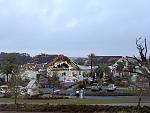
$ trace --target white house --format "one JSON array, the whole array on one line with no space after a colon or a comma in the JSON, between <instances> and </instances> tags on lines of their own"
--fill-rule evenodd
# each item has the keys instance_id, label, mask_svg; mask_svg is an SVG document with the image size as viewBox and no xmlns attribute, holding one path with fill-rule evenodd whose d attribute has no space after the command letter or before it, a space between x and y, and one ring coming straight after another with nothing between
<instances>
[{"instance_id":1,"label":"white house","mask_svg":"<svg viewBox=\"0 0 150 113\"><path fill-rule=\"evenodd\" d=\"M81 73L80 67L72 61L67 57L63 55L60 55L57 57L51 62L47 65L47 72L49 76L53 76L54 73L57 73L58 76L60 81L65 81L63 82L68 81L81 81L83 80L83 76L81 75L84 73Z\"/></svg>"}]
</instances>

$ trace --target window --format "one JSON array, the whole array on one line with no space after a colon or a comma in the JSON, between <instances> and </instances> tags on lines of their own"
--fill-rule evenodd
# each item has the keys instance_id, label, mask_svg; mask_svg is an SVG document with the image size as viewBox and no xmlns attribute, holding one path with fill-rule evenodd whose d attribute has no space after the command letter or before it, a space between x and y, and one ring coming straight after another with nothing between
<instances>
[{"instance_id":1,"label":"window","mask_svg":"<svg viewBox=\"0 0 150 113\"><path fill-rule=\"evenodd\" d=\"M66 72L64 72L63 71L62 76L66 76Z\"/></svg>"}]
</instances>

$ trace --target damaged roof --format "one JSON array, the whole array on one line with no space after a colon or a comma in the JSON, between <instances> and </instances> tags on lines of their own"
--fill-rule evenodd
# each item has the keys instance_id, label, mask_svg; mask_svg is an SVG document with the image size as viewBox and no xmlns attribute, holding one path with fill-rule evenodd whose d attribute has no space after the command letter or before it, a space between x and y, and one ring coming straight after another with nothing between
<instances>
[{"instance_id":1,"label":"damaged roof","mask_svg":"<svg viewBox=\"0 0 150 113\"><path fill-rule=\"evenodd\" d=\"M72 61L66 56L62 55L57 56L59 57L54 58L52 62L48 63L47 67L48 66L53 66L57 63L65 62L71 66L75 69L78 69L79 71L79 67Z\"/></svg>"}]
</instances>

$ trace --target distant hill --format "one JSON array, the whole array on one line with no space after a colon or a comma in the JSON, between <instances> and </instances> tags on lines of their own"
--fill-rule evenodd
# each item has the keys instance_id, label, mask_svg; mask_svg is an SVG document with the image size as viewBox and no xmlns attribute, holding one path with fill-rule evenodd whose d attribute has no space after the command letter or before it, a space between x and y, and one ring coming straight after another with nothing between
<instances>
[{"instance_id":1,"label":"distant hill","mask_svg":"<svg viewBox=\"0 0 150 113\"><path fill-rule=\"evenodd\" d=\"M37 55L33 57L32 58L29 54L25 53L9 53L1 52L0 55L0 64L1 66L7 64L8 62L8 58L13 58L13 62L11 62L11 63L19 65L21 65L29 63L43 64L51 62L52 60L58 56L59 55L53 55L43 54Z\"/></svg>"},{"instance_id":2,"label":"distant hill","mask_svg":"<svg viewBox=\"0 0 150 113\"><path fill-rule=\"evenodd\" d=\"M9 53L1 52L0 55L0 65L3 65L8 63L8 58L13 58L13 62L11 63L15 64L20 65L28 63L32 58L29 54L25 53Z\"/></svg>"},{"instance_id":3,"label":"distant hill","mask_svg":"<svg viewBox=\"0 0 150 113\"><path fill-rule=\"evenodd\" d=\"M59 55L53 55L43 54L39 54L41 55L37 55L33 57L32 58L30 62L31 63L44 64L46 64L50 62Z\"/></svg>"},{"instance_id":4,"label":"distant hill","mask_svg":"<svg viewBox=\"0 0 150 113\"><path fill-rule=\"evenodd\" d=\"M27 53L9 53L1 52L0 55L0 66L4 65L8 63L7 59L10 57L14 59L12 63L14 64L21 65L29 63L43 64L47 64L51 62L52 62L53 59L59 56L57 54L53 55L47 54L40 54L32 57ZM96 56L97 64L98 65L111 65L115 63L118 59L122 58L122 56ZM69 59L79 65L90 65L90 60L88 58L84 57L69 57Z\"/></svg>"}]
</instances>

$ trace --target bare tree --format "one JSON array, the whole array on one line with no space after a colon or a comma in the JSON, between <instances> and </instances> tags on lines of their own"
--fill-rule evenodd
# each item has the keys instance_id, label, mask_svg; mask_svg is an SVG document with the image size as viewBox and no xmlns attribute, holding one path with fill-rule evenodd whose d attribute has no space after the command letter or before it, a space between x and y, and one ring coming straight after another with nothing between
<instances>
[{"instance_id":1,"label":"bare tree","mask_svg":"<svg viewBox=\"0 0 150 113\"><path fill-rule=\"evenodd\" d=\"M61 84L60 83L57 71L55 72L54 72L52 76L48 78L49 82L49 84L52 88L52 96L53 98L55 93L54 90L55 92L55 87L57 87Z\"/></svg>"},{"instance_id":2,"label":"bare tree","mask_svg":"<svg viewBox=\"0 0 150 113\"><path fill-rule=\"evenodd\" d=\"M140 56L139 58L135 56L131 57L128 57L127 55L127 59L128 63L136 67L137 67L139 68L135 69L131 71L140 75L142 75L146 78L148 79L149 85L149 90L150 88L150 55L148 56L147 41L146 36L144 39L140 37L141 38L136 39L136 45Z\"/></svg>"},{"instance_id":3,"label":"bare tree","mask_svg":"<svg viewBox=\"0 0 150 113\"><path fill-rule=\"evenodd\" d=\"M149 90L150 88L150 55L149 57L147 56L148 52L147 45L147 41L146 36L144 39L140 37L141 38L136 39L136 45L140 56L138 57L134 56L132 57L128 57L127 55L127 60L130 66L131 64L134 68L131 70L129 71L131 72L139 74L137 75L142 75L144 77L148 79L149 85ZM142 91L143 91L141 87L139 92L138 99L138 110L140 107L141 99L142 95Z\"/></svg>"},{"instance_id":4,"label":"bare tree","mask_svg":"<svg viewBox=\"0 0 150 113\"><path fill-rule=\"evenodd\" d=\"M14 80L15 85L14 86L14 92L15 100L15 104L17 104L17 97L19 92L17 91L19 90L18 87L18 82L19 74L19 70L17 66L13 71L12 69L12 73Z\"/></svg>"}]
</instances>

